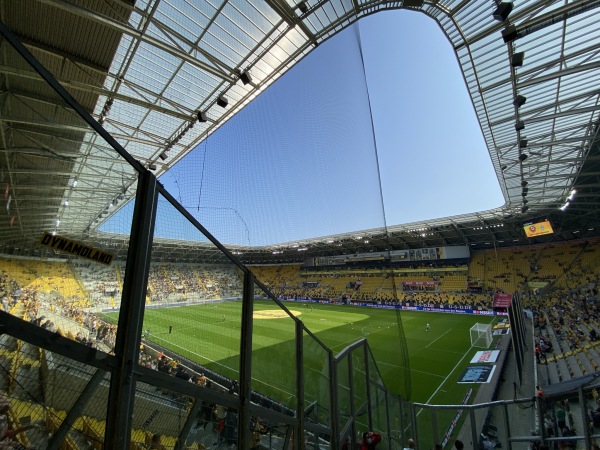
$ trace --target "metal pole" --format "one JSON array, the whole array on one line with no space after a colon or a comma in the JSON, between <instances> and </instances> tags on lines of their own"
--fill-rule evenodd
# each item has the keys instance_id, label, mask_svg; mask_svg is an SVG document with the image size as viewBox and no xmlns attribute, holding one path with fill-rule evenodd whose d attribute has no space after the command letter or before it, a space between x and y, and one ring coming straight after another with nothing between
<instances>
[{"instance_id":1,"label":"metal pole","mask_svg":"<svg viewBox=\"0 0 600 450\"><path fill-rule=\"evenodd\" d=\"M199 412L203 402L199 399L195 399L187 418L175 444L174 450L183 450L187 439L193 425L197 418Z\"/></svg>"},{"instance_id":2,"label":"metal pole","mask_svg":"<svg viewBox=\"0 0 600 450\"><path fill-rule=\"evenodd\" d=\"M385 410L386 422L388 441L388 446L390 446L392 441L391 432L390 418L389 403L389 393L386 389L383 393L385 397Z\"/></svg>"},{"instance_id":3,"label":"metal pole","mask_svg":"<svg viewBox=\"0 0 600 450\"><path fill-rule=\"evenodd\" d=\"M478 439L479 435L477 429L476 419L475 414L475 409L470 409L469 412L471 429L472 437L471 435L472 443L472 447L470 448L479 448L478 443Z\"/></svg>"},{"instance_id":4,"label":"metal pole","mask_svg":"<svg viewBox=\"0 0 600 450\"><path fill-rule=\"evenodd\" d=\"M503 403L502 408L503 414L503 418L505 430L504 440L504 444L508 450L512 450L512 442L509 438L511 434L510 429L509 417L508 410L508 405Z\"/></svg>"},{"instance_id":5,"label":"metal pole","mask_svg":"<svg viewBox=\"0 0 600 450\"><path fill-rule=\"evenodd\" d=\"M302 322L296 319L296 334L296 404L296 413L298 421L295 435L296 437L296 448L300 450L304 450L304 366L303 362L304 358L303 341L303 333L304 327Z\"/></svg>"},{"instance_id":6,"label":"metal pole","mask_svg":"<svg viewBox=\"0 0 600 450\"><path fill-rule=\"evenodd\" d=\"M437 420L436 410L433 408L431 410L431 415L432 435L434 444L435 444L439 443L439 432Z\"/></svg>"},{"instance_id":7,"label":"metal pole","mask_svg":"<svg viewBox=\"0 0 600 450\"><path fill-rule=\"evenodd\" d=\"M415 442L418 443L418 432L417 419L416 408L413 402L409 402L410 407L411 421L413 426L412 427L412 437ZM405 444L407 440L408 439L405 439Z\"/></svg>"},{"instance_id":8,"label":"metal pole","mask_svg":"<svg viewBox=\"0 0 600 450\"><path fill-rule=\"evenodd\" d=\"M367 342L365 340L362 347L363 351L363 355L365 367L366 388L367 402L367 411L368 425L370 431L373 426L371 399L370 373L368 354Z\"/></svg>"},{"instance_id":9,"label":"metal pole","mask_svg":"<svg viewBox=\"0 0 600 450\"><path fill-rule=\"evenodd\" d=\"M247 270L244 276L244 285L242 301L242 313L240 354L239 385L239 403L238 426L238 448L249 448L250 436L250 413L249 409L251 396L251 373L252 351L253 304L254 298L254 276L251 271Z\"/></svg>"},{"instance_id":10,"label":"metal pole","mask_svg":"<svg viewBox=\"0 0 600 450\"><path fill-rule=\"evenodd\" d=\"M115 355L117 359L117 368L112 372L108 403L108 416L112 419L107 422L105 433L105 447L117 450L126 450L130 448L131 430L135 393L135 384L134 369L137 364L138 359L148 278L157 205L157 180L151 172L145 171L140 174L136 196L127 260L115 346Z\"/></svg>"},{"instance_id":11,"label":"metal pole","mask_svg":"<svg viewBox=\"0 0 600 450\"><path fill-rule=\"evenodd\" d=\"M97 369L87 384L61 424L48 443L46 449L49 450L58 450L66 436L78 417L80 417L85 407L88 403L96 389L106 375L106 372L99 369Z\"/></svg>"},{"instance_id":12,"label":"metal pole","mask_svg":"<svg viewBox=\"0 0 600 450\"><path fill-rule=\"evenodd\" d=\"M585 448L592 448L591 440L590 435L590 428L588 425L589 420L587 416L587 412L585 399L583 391L583 386L580 386L578 390L579 398L580 412L583 426L585 442Z\"/></svg>"},{"instance_id":13,"label":"metal pole","mask_svg":"<svg viewBox=\"0 0 600 450\"><path fill-rule=\"evenodd\" d=\"M339 424L337 387L337 368L335 359L331 350L329 350L329 373L330 371L329 381L331 410L330 412L332 433L331 438L330 445L333 450L339 448Z\"/></svg>"},{"instance_id":14,"label":"metal pole","mask_svg":"<svg viewBox=\"0 0 600 450\"><path fill-rule=\"evenodd\" d=\"M403 413L404 415L404 404L405 400L402 398L400 398L399 405L399 434L398 438L401 443L403 442L404 435L405 431L404 418Z\"/></svg>"},{"instance_id":15,"label":"metal pole","mask_svg":"<svg viewBox=\"0 0 600 450\"><path fill-rule=\"evenodd\" d=\"M351 435L350 441L353 445L357 430L355 425L356 423L356 410L355 399L353 365L353 359L352 361L353 350L347 354L348 364L348 370L349 372L348 381L350 408L351 425L350 428ZM344 445L344 443L341 444Z\"/></svg>"}]
</instances>

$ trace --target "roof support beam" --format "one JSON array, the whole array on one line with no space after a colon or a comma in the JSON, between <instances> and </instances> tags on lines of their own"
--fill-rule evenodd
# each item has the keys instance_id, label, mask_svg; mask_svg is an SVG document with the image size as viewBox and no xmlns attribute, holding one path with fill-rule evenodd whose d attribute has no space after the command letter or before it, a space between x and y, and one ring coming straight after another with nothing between
<instances>
[{"instance_id":1,"label":"roof support beam","mask_svg":"<svg viewBox=\"0 0 600 450\"><path fill-rule=\"evenodd\" d=\"M576 114L585 114L594 112L600 109L600 104L594 106L577 109L573 109L562 111L552 114L541 116L535 116L523 119L525 124L529 124L549 120L553 120L557 118L568 116Z\"/></svg>"},{"instance_id":2,"label":"roof support beam","mask_svg":"<svg viewBox=\"0 0 600 450\"><path fill-rule=\"evenodd\" d=\"M526 120L528 116L557 107L584 99L590 99L594 97L598 97L600 94L600 90L594 88L594 90L582 93L566 98L562 98L558 101L546 104L536 108L525 110L520 118ZM515 121L515 115L512 114L490 123L490 126L493 127L503 123Z\"/></svg>"},{"instance_id":3,"label":"roof support beam","mask_svg":"<svg viewBox=\"0 0 600 450\"><path fill-rule=\"evenodd\" d=\"M569 60L577 58L581 56L590 54L599 49L600 49L600 44L595 44L588 47L581 48L580 50L565 55L561 55L559 58L546 62L542 65L529 67L529 65L519 70L518 76L522 79L547 70L553 67L569 62ZM512 81L510 78L504 78L493 83L481 87L481 92L487 92L493 90Z\"/></svg>"},{"instance_id":4,"label":"roof support beam","mask_svg":"<svg viewBox=\"0 0 600 450\"><path fill-rule=\"evenodd\" d=\"M192 111L188 114L172 110L134 97L128 96L115 92L109 90L102 87L76 81L72 81L64 79L56 79L66 88L82 91L112 98L119 101L138 106L183 120L190 120L192 117ZM12 76L16 76L23 79L40 80L39 75L32 71L1 65L0 66L0 73Z\"/></svg>"},{"instance_id":5,"label":"roof support beam","mask_svg":"<svg viewBox=\"0 0 600 450\"><path fill-rule=\"evenodd\" d=\"M565 76L570 75L589 70L592 70L600 68L600 61L591 63L587 64L583 64L574 67L562 69L549 74L521 81L519 80L520 76L518 77L517 82L517 89L531 86Z\"/></svg>"},{"instance_id":6,"label":"roof support beam","mask_svg":"<svg viewBox=\"0 0 600 450\"><path fill-rule=\"evenodd\" d=\"M134 38L160 49L198 68L232 84L236 83L236 80L222 71L212 66L201 61L187 53L175 47L168 45L157 39L142 33L130 26L71 3L60 0L38 0L44 3L63 10L78 16L83 17L106 26Z\"/></svg>"}]
</instances>

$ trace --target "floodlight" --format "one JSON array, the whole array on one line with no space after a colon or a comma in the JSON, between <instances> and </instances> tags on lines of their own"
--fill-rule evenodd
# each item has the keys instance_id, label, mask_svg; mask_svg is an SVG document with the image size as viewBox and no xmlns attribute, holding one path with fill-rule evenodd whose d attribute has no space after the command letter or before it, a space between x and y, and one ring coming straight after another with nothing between
<instances>
[{"instance_id":1,"label":"floodlight","mask_svg":"<svg viewBox=\"0 0 600 450\"><path fill-rule=\"evenodd\" d=\"M525 126L524 121L520 120L517 120L515 123L515 130L518 131L519 131L525 128Z\"/></svg>"},{"instance_id":2,"label":"floodlight","mask_svg":"<svg viewBox=\"0 0 600 450\"><path fill-rule=\"evenodd\" d=\"M207 120L207 116L206 112L200 111L197 114L197 120L200 122L206 122Z\"/></svg>"},{"instance_id":3,"label":"floodlight","mask_svg":"<svg viewBox=\"0 0 600 450\"><path fill-rule=\"evenodd\" d=\"M523 138L521 139L520 139L519 143L519 147L521 148L525 148L527 147L527 143L528 143L527 139Z\"/></svg>"},{"instance_id":4,"label":"floodlight","mask_svg":"<svg viewBox=\"0 0 600 450\"><path fill-rule=\"evenodd\" d=\"M526 160L528 157L529 156L525 153L521 153L519 156L519 160L522 162Z\"/></svg>"},{"instance_id":5,"label":"floodlight","mask_svg":"<svg viewBox=\"0 0 600 450\"><path fill-rule=\"evenodd\" d=\"M167 155L165 152L162 152L159 156L160 159L164 161L165 160L166 160L168 156Z\"/></svg>"},{"instance_id":6,"label":"floodlight","mask_svg":"<svg viewBox=\"0 0 600 450\"><path fill-rule=\"evenodd\" d=\"M149 170L155 171L157 168L158 167L154 164L150 164L149 166Z\"/></svg>"},{"instance_id":7,"label":"floodlight","mask_svg":"<svg viewBox=\"0 0 600 450\"><path fill-rule=\"evenodd\" d=\"M528 182L525 180L524 179L521 183L521 186L524 187L528 185Z\"/></svg>"},{"instance_id":8,"label":"floodlight","mask_svg":"<svg viewBox=\"0 0 600 450\"><path fill-rule=\"evenodd\" d=\"M298 4L298 7L302 14L306 14L308 11L308 5L306 4L307 3L303 1Z\"/></svg>"}]
</instances>

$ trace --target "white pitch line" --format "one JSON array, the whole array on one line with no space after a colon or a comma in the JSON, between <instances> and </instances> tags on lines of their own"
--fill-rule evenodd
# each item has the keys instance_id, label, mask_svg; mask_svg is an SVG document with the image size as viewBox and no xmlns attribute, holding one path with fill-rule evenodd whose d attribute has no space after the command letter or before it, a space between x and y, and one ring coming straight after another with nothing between
<instances>
[{"instance_id":1,"label":"white pitch line","mask_svg":"<svg viewBox=\"0 0 600 450\"><path fill-rule=\"evenodd\" d=\"M448 329L448 330L433 341L428 344L425 348L427 348L440 339L452 330L453 329Z\"/></svg>"},{"instance_id":2,"label":"white pitch line","mask_svg":"<svg viewBox=\"0 0 600 450\"><path fill-rule=\"evenodd\" d=\"M470 351L471 351L473 347L472 345L469 349L458 362L442 382L438 387L436 390L426 402L426 404L430 404L429 403L434 397L441 388L446 382L459 365L460 365L466 356L469 355ZM417 417L423 409L423 408L417 413Z\"/></svg>"},{"instance_id":3,"label":"white pitch line","mask_svg":"<svg viewBox=\"0 0 600 450\"><path fill-rule=\"evenodd\" d=\"M459 354L462 355L463 353L464 352L459 352L448 350L436 348L431 350L437 351L449 353L455 354Z\"/></svg>"},{"instance_id":4,"label":"white pitch line","mask_svg":"<svg viewBox=\"0 0 600 450\"><path fill-rule=\"evenodd\" d=\"M409 368L410 371L424 374L441 378L445 376L423 371L422 371L415 369ZM380 361L378 361L377 364L387 365L392 367L401 368L399 369L404 369L407 367L403 366L397 365Z\"/></svg>"}]
</instances>

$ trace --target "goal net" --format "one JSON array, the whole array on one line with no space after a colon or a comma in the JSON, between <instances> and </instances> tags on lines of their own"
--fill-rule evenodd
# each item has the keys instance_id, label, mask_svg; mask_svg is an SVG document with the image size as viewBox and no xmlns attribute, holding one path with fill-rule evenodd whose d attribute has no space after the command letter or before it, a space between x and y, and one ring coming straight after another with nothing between
<instances>
[{"instance_id":1,"label":"goal net","mask_svg":"<svg viewBox=\"0 0 600 450\"><path fill-rule=\"evenodd\" d=\"M492 342L492 324L487 324L477 323L470 328L470 334L471 344L473 347L488 348Z\"/></svg>"}]
</instances>

